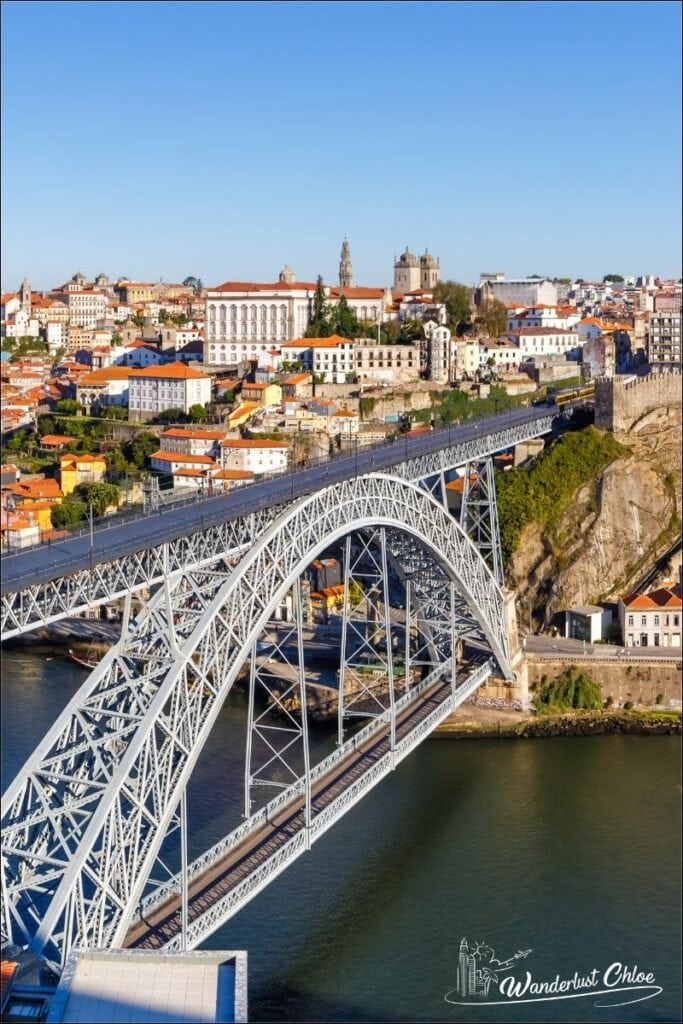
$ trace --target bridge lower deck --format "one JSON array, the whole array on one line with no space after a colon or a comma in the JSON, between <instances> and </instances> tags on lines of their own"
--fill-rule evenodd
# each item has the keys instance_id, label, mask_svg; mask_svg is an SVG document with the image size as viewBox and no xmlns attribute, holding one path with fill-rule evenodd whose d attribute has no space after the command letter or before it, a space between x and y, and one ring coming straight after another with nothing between
<instances>
[{"instance_id":1,"label":"bridge lower deck","mask_svg":"<svg viewBox=\"0 0 683 1024\"><path fill-rule=\"evenodd\" d=\"M260 867L306 827L304 797L295 799L269 822L247 837L190 884L188 891L188 925L201 916ZM390 732L387 726L369 738L313 785L311 793L311 821L315 822L315 817L390 752ZM176 894L131 927L123 944L127 948L161 949L181 934L181 897ZM452 692L450 682L438 681L396 717L396 743L407 736L441 704L450 699Z\"/></svg>"}]
</instances>

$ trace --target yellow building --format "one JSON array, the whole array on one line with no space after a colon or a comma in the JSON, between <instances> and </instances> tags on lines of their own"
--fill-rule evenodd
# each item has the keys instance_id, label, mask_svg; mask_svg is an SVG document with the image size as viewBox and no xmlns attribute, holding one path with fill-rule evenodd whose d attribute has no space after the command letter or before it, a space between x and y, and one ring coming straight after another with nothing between
<instances>
[{"instance_id":1,"label":"yellow building","mask_svg":"<svg viewBox=\"0 0 683 1024\"><path fill-rule=\"evenodd\" d=\"M282 389L280 385L275 383L267 384L245 383L242 387L240 397L243 402L253 402L262 408L268 406L278 406L282 401Z\"/></svg>"},{"instance_id":2,"label":"yellow building","mask_svg":"<svg viewBox=\"0 0 683 1024\"><path fill-rule=\"evenodd\" d=\"M71 494L80 484L99 482L103 480L106 470L106 463L104 457L100 455L71 455L63 456L60 460L60 481L61 489L64 495Z\"/></svg>"},{"instance_id":3,"label":"yellow building","mask_svg":"<svg viewBox=\"0 0 683 1024\"><path fill-rule=\"evenodd\" d=\"M321 612L327 615L330 611L343 609L344 597L344 584L338 584L330 587L325 588L320 591L311 593L310 597L311 601L311 606L314 612Z\"/></svg>"},{"instance_id":4,"label":"yellow building","mask_svg":"<svg viewBox=\"0 0 683 1024\"><path fill-rule=\"evenodd\" d=\"M16 507L16 513L26 515L39 525L41 533L52 530L51 511L53 503L46 501L44 502L36 501L34 502L21 502Z\"/></svg>"}]
</instances>

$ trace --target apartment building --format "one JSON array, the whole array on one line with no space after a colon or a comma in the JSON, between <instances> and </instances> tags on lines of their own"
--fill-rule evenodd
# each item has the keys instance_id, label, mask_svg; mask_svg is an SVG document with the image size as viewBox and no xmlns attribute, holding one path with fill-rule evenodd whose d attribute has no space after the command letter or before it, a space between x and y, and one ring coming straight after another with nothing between
<instances>
[{"instance_id":1,"label":"apartment building","mask_svg":"<svg viewBox=\"0 0 683 1024\"><path fill-rule=\"evenodd\" d=\"M658 372L668 372L673 369L681 369L681 310L668 309L658 312L650 313L648 335L648 361L653 371Z\"/></svg>"},{"instance_id":2,"label":"apartment building","mask_svg":"<svg viewBox=\"0 0 683 1024\"><path fill-rule=\"evenodd\" d=\"M420 371L420 345L379 345L371 338L359 338L354 341L355 351L355 372L360 381L367 380L394 383L418 380Z\"/></svg>"},{"instance_id":3,"label":"apartment building","mask_svg":"<svg viewBox=\"0 0 683 1024\"><path fill-rule=\"evenodd\" d=\"M222 468L226 470L236 470L258 474L286 471L288 465L287 454L288 446L287 442L268 439L238 439L226 438L220 442Z\"/></svg>"},{"instance_id":4,"label":"apartment building","mask_svg":"<svg viewBox=\"0 0 683 1024\"><path fill-rule=\"evenodd\" d=\"M618 606L618 618L625 646L681 648L681 621L682 611L681 588L680 583L674 586L666 586L646 594L634 593L619 599Z\"/></svg>"},{"instance_id":5,"label":"apartment building","mask_svg":"<svg viewBox=\"0 0 683 1024\"><path fill-rule=\"evenodd\" d=\"M138 370L129 370L129 418L136 420L147 420L155 418L162 412L169 409L180 409L186 415L194 404L205 405L211 400L211 376L181 362L175 362L164 366L152 366Z\"/></svg>"}]
</instances>

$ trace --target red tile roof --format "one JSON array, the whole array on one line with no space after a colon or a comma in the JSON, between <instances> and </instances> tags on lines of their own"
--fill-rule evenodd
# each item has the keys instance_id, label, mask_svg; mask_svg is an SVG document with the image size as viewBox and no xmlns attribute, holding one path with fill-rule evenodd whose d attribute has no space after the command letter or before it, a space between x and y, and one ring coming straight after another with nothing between
<instances>
[{"instance_id":1,"label":"red tile roof","mask_svg":"<svg viewBox=\"0 0 683 1024\"><path fill-rule=\"evenodd\" d=\"M202 465L212 466L215 465L215 460L206 455L193 455L159 450L149 457L153 460L168 462L179 462L198 463Z\"/></svg>"},{"instance_id":2,"label":"red tile roof","mask_svg":"<svg viewBox=\"0 0 683 1024\"><path fill-rule=\"evenodd\" d=\"M150 378L166 378L188 380L210 379L208 374L197 371L188 365L182 362L174 362L164 366L151 366L144 369L136 370L128 370L128 376L137 378L141 377Z\"/></svg>"},{"instance_id":3,"label":"red tile roof","mask_svg":"<svg viewBox=\"0 0 683 1024\"><path fill-rule=\"evenodd\" d=\"M287 449L288 445L286 441L279 441L272 439L235 439L225 438L221 443L221 447L239 449L263 448L280 449Z\"/></svg>"},{"instance_id":4,"label":"red tile roof","mask_svg":"<svg viewBox=\"0 0 683 1024\"><path fill-rule=\"evenodd\" d=\"M213 288L208 289L209 292L235 292L239 293L246 292L273 291L310 290L314 291L317 287L317 283L313 282L302 282L298 281L291 283L280 281L272 283L240 282L232 281L227 281L220 285Z\"/></svg>"}]
</instances>

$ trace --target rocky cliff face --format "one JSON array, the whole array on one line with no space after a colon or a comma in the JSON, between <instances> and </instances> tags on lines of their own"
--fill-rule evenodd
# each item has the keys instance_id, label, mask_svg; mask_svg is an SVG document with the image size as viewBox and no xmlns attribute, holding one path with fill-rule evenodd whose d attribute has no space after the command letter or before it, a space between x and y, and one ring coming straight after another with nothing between
<instances>
[{"instance_id":1,"label":"rocky cliff face","mask_svg":"<svg viewBox=\"0 0 683 1024\"><path fill-rule=\"evenodd\" d=\"M508 567L509 583L519 591L521 622L528 622L529 608L533 610L536 625L549 623L555 613L570 606L616 599L665 550L680 531L681 509L681 437L680 416L647 416L627 435L616 434L617 439L631 448L631 454L612 463L592 481L577 492L554 535L542 534L538 526L531 524L524 529L519 547Z\"/></svg>"}]
</instances>

